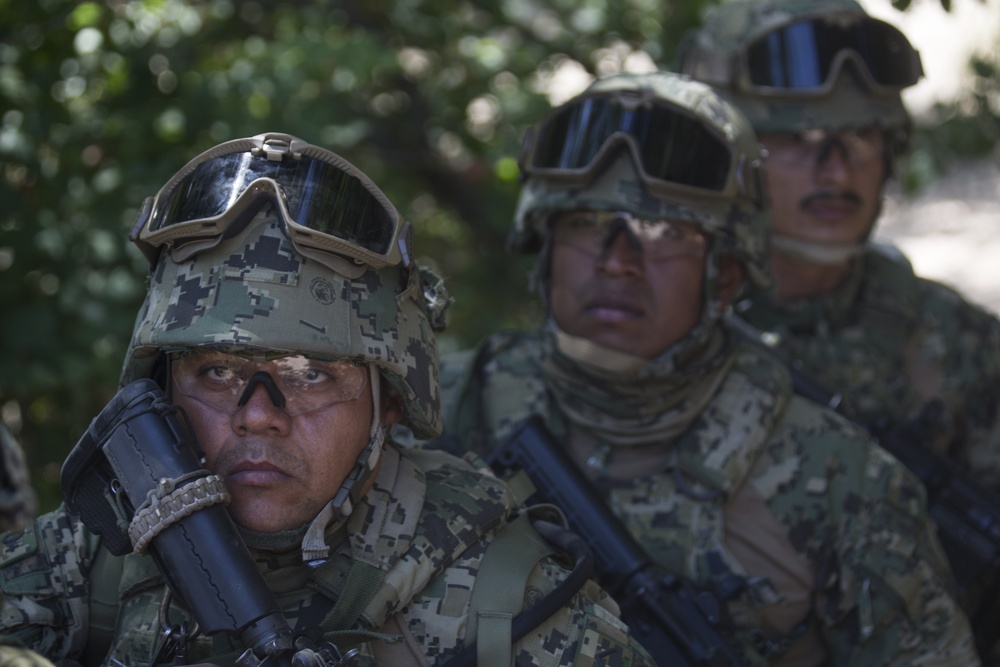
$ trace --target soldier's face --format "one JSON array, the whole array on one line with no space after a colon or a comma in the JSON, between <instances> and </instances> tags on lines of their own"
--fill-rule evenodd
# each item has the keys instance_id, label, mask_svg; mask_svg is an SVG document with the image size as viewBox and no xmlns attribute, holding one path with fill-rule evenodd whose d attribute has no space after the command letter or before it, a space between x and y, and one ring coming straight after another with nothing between
<instances>
[{"instance_id":1,"label":"soldier's face","mask_svg":"<svg viewBox=\"0 0 1000 667\"><path fill-rule=\"evenodd\" d=\"M298 528L312 519L336 494L368 440L373 408L371 390L366 387L356 398L293 416L275 404L264 385L256 384L243 406L221 409L175 390L172 394L174 402L185 410L204 453L206 469L222 476L232 496L229 510L237 523L251 530L269 532ZM383 414L384 423L395 421L398 415ZM356 373L368 374L367 367L357 366Z\"/></svg>"},{"instance_id":2,"label":"soldier's face","mask_svg":"<svg viewBox=\"0 0 1000 667\"><path fill-rule=\"evenodd\" d=\"M558 217L553 226L553 244L549 294L552 314L560 328L568 334L579 336L613 349L647 359L654 358L685 336L697 323L701 315L706 240L702 235L688 236L684 242L686 253L652 252L648 241L630 238L623 228L599 251L592 245L574 241L572 213ZM689 227L683 234L693 233Z\"/></svg>"},{"instance_id":3,"label":"soldier's face","mask_svg":"<svg viewBox=\"0 0 1000 667\"><path fill-rule=\"evenodd\" d=\"M801 135L761 134L760 141L768 152L766 164L772 207L774 232L805 241L834 244L855 244L866 236L878 213L882 187L885 178L884 143L881 133L874 129L854 132L828 133L818 131Z\"/></svg>"}]
</instances>

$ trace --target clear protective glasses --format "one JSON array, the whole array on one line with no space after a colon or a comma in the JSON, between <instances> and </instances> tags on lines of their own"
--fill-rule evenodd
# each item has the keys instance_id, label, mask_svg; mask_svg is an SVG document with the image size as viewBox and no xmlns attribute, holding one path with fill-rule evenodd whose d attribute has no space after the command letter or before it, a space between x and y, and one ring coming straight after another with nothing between
<instances>
[{"instance_id":1,"label":"clear protective glasses","mask_svg":"<svg viewBox=\"0 0 1000 667\"><path fill-rule=\"evenodd\" d=\"M526 134L518 163L526 175L585 182L613 148L623 144L630 150L645 185L654 194L682 193L714 198L733 198L738 192L756 200L761 196L761 179L749 176L748 157L736 152L721 134L686 110L655 97L648 91L625 91L581 96L551 111Z\"/></svg>"},{"instance_id":2,"label":"clear protective glasses","mask_svg":"<svg viewBox=\"0 0 1000 667\"><path fill-rule=\"evenodd\" d=\"M171 353L171 375L174 391L228 414L236 413L249 399L258 384L263 385L273 402L291 416L295 416L357 399L368 384L369 373L367 367L344 360L320 361L301 355L288 355L269 357L261 353L244 355L212 350L196 350Z\"/></svg>"},{"instance_id":3,"label":"clear protective glasses","mask_svg":"<svg viewBox=\"0 0 1000 667\"><path fill-rule=\"evenodd\" d=\"M633 248L642 250L644 257L653 260L661 260L689 256L701 257L706 254L708 242L706 236L690 225L662 219L650 220L638 218L626 212L589 210L579 210L559 214L553 220L553 243L557 245L567 245L596 257L602 256L613 244L619 233L624 233Z\"/></svg>"},{"instance_id":4,"label":"clear protective glasses","mask_svg":"<svg viewBox=\"0 0 1000 667\"><path fill-rule=\"evenodd\" d=\"M146 200L130 235L152 263L162 246L168 246L175 261L182 261L202 250L217 245L233 225L247 220L259 208L262 197L274 202L285 223L292 242L303 255L322 261L325 254L346 257L353 266L351 277L357 277L369 266L377 268L409 261L405 224L389 200L365 174L338 155L286 134L268 133L221 144L197 156L171 178L155 196Z\"/></svg>"},{"instance_id":5,"label":"clear protective glasses","mask_svg":"<svg viewBox=\"0 0 1000 667\"><path fill-rule=\"evenodd\" d=\"M853 13L839 16L823 16L799 19L774 29L747 44L741 54L743 89L761 94L773 93L788 94L825 94L831 90L841 69L848 60L853 61L871 89L878 92L897 91L917 83L924 73L919 54L900 31L889 23Z\"/></svg>"},{"instance_id":6,"label":"clear protective glasses","mask_svg":"<svg viewBox=\"0 0 1000 667\"><path fill-rule=\"evenodd\" d=\"M795 168L806 168L823 163L837 151L849 166L857 168L885 155L886 144L883 132L875 127L858 130L830 131L818 129L792 134L764 134L761 138L767 150L767 161Z\"/></svg>"}]
</instances>

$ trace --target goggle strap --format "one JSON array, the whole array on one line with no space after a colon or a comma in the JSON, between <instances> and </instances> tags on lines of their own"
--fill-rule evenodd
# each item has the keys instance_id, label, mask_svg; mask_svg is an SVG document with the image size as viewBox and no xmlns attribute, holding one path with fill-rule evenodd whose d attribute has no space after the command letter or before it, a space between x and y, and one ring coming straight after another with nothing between
<instances>
[{"instance_id":1,"label":"goggle strap","mask_svg":"<svg viewBox=\"0 0 1000 667\"><path fill-rule=\"evenodd\" d=\"M145 227L151 213L154 201L154 197L146 197L137 215L136 220L128 235L128 239L136 246L147 260L151 266L155 265L160 253L159 247L148 242L141 238L141 233Z\"/></svg>"},{"instance_id":2,"label":"goggle strap","mask_svg":"<svg viewBox=\"0 0 1000 667\"><path fill-rule=\"evenodd\" d=\"M736 74L739 70L740 55L695 47L685 56L680 69L694 79L701 81L713 86L730 87L735 83Z\"/></svg>"}]
</instances>

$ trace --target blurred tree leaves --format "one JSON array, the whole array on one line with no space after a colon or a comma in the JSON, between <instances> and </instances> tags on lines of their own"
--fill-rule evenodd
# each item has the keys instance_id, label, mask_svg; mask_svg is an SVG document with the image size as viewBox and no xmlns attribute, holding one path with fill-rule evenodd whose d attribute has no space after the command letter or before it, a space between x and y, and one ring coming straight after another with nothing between
<instances>
[{"instance_id":1,"label":"blurred tree leaves","mask_svg":"<svg viewBox=\"0 0 1000 667\"><path fill-rule=\"evenodd\" d=\"M445 275L456 301L443 347L469 345L497 327L521 325L536 314L526 277L530 261L501 252L518 190L514 159L524 128L551 106L543 91L561 63L574 62L593 75L619 71L635 49L668 59L684 30L697 22L698 3L676 7L649 0L466 1L410 0L239 2L232 0L109 0L102 2L0 0L0 373L0 410L26 448L45 509L58 502L58 469L65 454L116 389L120 365L142 295L147 266L125 237L142 202L197 153L222 141L267 131L285 131L328 147L354 162L377 182L417 228L417 253Z\"/></svg>"},{"instance_id":2,"label":"blurred tree leaves","mask_svg":"<svg viewBox=\"0 0 1000 667\"><path fill-rule=\"evenodd\" d=\"M142 296L147 265L125 238L141 203L196 154L220 142L266 131L286 131L340 153L371 176L417 228L417 254L445 276L455 301L442 348L470 345L495 329L535 322L538 306L526 283L531 260L502 252L518 191L515 157L525 128L546 112L555 74L570 71L602 76L642 62L669 64L685 31L697 25L708 0L291 0L283 2L220 0L38 0L28 3L0 0L0 397L0 414L25 444L44 510L57 504L60 461L116 389L120 366ZM965 107L939 110L953 137L917 136L925 169L907 171L906 182L920 185L958 145L992 148L996 141L996 83L992 68L981 75L982 88Z\"/></svg>"}]
</instances>

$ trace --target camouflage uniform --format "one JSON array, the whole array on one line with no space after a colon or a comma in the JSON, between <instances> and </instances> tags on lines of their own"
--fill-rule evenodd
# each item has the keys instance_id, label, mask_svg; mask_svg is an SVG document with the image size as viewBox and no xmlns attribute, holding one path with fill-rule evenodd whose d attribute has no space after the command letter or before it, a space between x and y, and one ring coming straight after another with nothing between
<instances>
[{"instance_id":1,"label":"camouflage uniform","mask_svg":"<svg viewBox=\"0 0 1000 667\"><path fill-rule=\"evenodd\" d=\"M751 293L737 306L744 317L758 328L778 334L779 345L800 373L844 395L851 416L875 428L910 422L919 423L930 444L973 472L986 487L1000 493L1000 321L947 286L915 276L907 259L890 249L871 245L856 261L846 282L822 297L778 303L764 292Z\"/></svg>"},{"instance_id":2,"label":"camouflage uniform","mask_svg":"<svg viewBox=\"0 0 1000 667\"><path fill-rule=\"evenodd\" d=\"M775 293L752 285L735 310L777 348L798 377L828 396L840 395L842 412L864 425L905 460L912 455L915 469L931 486L931 513L946 523L942 539L958 575L962 603L970 615L981 654L998 653L994 616L993 566L990 541L978 499L973 510L958 510L969 522L957 529L946 508L956 484L983 498L1000 492L1000 321L950 288L915 275L909 262L897 249L870 241L880 208L872 207L871 220L853 220L851 225L866 224L859 239L833 243L796 237L786 226L800 224L793 213L777 222L772 239L773 259L787 277ZM714 85L748 117L756 132L773 134L778 145L804 145L803 138L849 131L855 136L882 137L884 178L891 177L897 158L907 152L912 123L900 93L924 75L919 55L900 31L867 15L855 0L739 0L716 7L682 48L680 71ZM810 197L859 194L835 185L825 159L818 152L778 167L770 187L784 210L808 210ZM784 296L802 274L826 277L829 287ZM793 82L787 74L810 60L809 53L820 56L813 74ZM808 170L809 178L781 182L792 166ZM874 205L882 184L868 183L865 206ZM934 480L936 470L965 469L972 483L950 472ZM843 174L860 179L861 165Z\"/></svg>"},{"instance_id":3,"label":"camouflage uniform","mask_svg":"<svg viewBox=\"0 0 1000 667\"><path fill-rule=\"evenodd\" d=\"M23 526L37 513L37 503L34 491L31 485L29 473L23 450L5 425L0 421L0 455L2 455L2 468L0 478L0 530L12 530Z\"/></svg>"},{"instance_id":4,"label":"camouflage uniform","mask_svg":"<svg viewBox=\"0 0 1000 667\"><path fill-rule=\"evenodd\" d=\"M602 348L588 359L563 342L566 337L552 318L538 332L496 333L475 349L443 357L441 374L446 433L439 445L470 447L487 458L528 415L540 415L577 465L592 478L614 512L659 565L728 600L725 605L735 625L733 640L750 665L931 665L978 664L966 619L952 595L950 572L926 515L924 489L910 472L876 446L859 426L794 394L786 368L765 352L737 343L724 322L715 283L721 255L739 257L755 285L767 285L767 211L751 190L718 203L683 193L651 197L628 155L595 168L585 187L571 180L528 174L515 223L515 245L534 235L542 250L536 272L546 299L548 224L552 211L591 208L627 212L645 219L680 219L699 226L712 240L704 277L705 304L700 321L688 335L656 358L623 371L603 362L624 353ZM618 87L644 99L654 98L677 105L725 131L736 151L744 184L751 180L757 142L741 115L700 84L665 73L635 77L623 75L597 82L580 96L601 96Z\"/></svg>"},{"instance_id":5,"label":"camouflage uniform","mask_svg":"<svg viewBox=\"0 0 1000 667\"><path fill-rule=\"evenodd\" d=\"M512 525L512 501L503 483L441 453L404 453L392 446L387 449L374 487L360 502L347 524L325 534L332 554L320 564L305 565L296 544L302 535L286 536L287 543L256 547L251 550L292 627L319 625L342 650L360 644L364 658L359 664L442 664L463 648L471 619L468 614L485 548L502 529ZM0 564L3 591L10 597L0 628L52 659L97 665L115 659L127 665L149 665L164 629L158 620L165 589L162 576L149 556L112 557L77 518L60 509L41 517L25 531L6 536ZM515 654L518 665L595 665L595 653L609 652L612 665L650 664L644 653L630 645L627 631L617 618L617 606L591 582L559 612L516 644ZM345 619L337 604L352 568L373 570L378 576L377 589L365 591L369 601L357 619ZM199 638L187 659L230 666L245 648L225 635ZM525 598L534 601L549 592L567 573L550 559L541 559L525 585ZM174 601L166 615L171 623L191 622L191 614ZM547 545L536 538L525 541L524 547L548 554ZM255 547L254 536L247 536L248 545Z\"/></svg>"},{"instance_id":6,"label":"camouflage uniform","mask_svg":"<svg viewBox=\"0 0 1000 667\"><path fill-rule=\"evenodd\" d=\"M756 328L777 334L776 341L797 370L845 398L849 415L867 425L884 427L918 421L934 446L973 472L984 485L1000 493L1000 321L946 286L915 276L909 262L897 250L868 243L858 247L847 279L828 294L779 303L767 289L751 288L736 310ZM682 57L681 71L717 86L721 94L738 106L757 131L784 134L813 130L881 129L887 138L886 166L891 170L894 158L906 151L913 124L902 102L900 90L871 90L844 69L826 93L796 96L746 89L732 78L723 76L715 64L735 59L734 50L780 25L807 17L837 17L845 21L866 16L862 7L852 0L740 0L715 10L691 37Z\"/></svg>"},{"instance_id":7,"label":"camouflage uniform","mask_svg":"<svg viewBox=\"0 0 1000 667\"><path fill-rule=\"evenodd\" d=\"M498 662L510 651L518 665L651 665L648 655L631 640L614 603L592 582L572 592L564 606L510 647L511 616L536 605L569 576L562 554L540 538L525 518L517 515L506 484L440 452L400 452L374 411L370 440L339 492L306 526L272 534L239 529L288 623L296 632L318 627L323 640L360 651L359 664L441 665L477 640L480 653ZM164 373L164 352L203 347L235 352L250 349L350 360L375 368L401 399L404 425L426 437L440 430L438 371L433 329L448 296L434 276L412 262L406 226L396 214L389 260L379 263L342 244L333 255L318 247L316 230L300 240L285 215L251 200L246 222L188 255L191 246L139 235L140 248L154 264L123 371L122 385ZM168 589L153 557L133 553L115 557L99 535L63 506L20 532L5 535L0 560L0 587L8 597L0 631L57 661L80 664L151 665L170 626L193 628L193 616ZM364 187L378 202L363 201L383 213L392 207L367 177L337 156L287 135L268 134L219 146L188 165L171 183L184 179L216 156L236 156L211 175L209 194L220 193L238 164L265 170L311 158L310 175L334 168L338 193ZM193 640L183 661L231 665L247 647L222 633ZM203 243L207 235L200 225L194 243ZM379 382L369 383L377 407ZM289 182L287 197L298 194ZM503 556L512 547L518 558Z\"/></svg>"},{"instance_id":8,"label":"camouflage uniform","mask_svg":"<svg viewBox=\"0 0 1000 667\"><path fill-rule=\"evenodd\" d=\"M0 477L0 531L18 530L28 524L37 513L37 503L34 491L30 482L30 476L23 450L10 432L6 425L0 422L0 455L2 455L2 477ZM49 661L22 646L18 643L0 639L0 665L7 667L45 667L51 665ZM4 602L0 598L0 606Z\"/></svg>"}]
</instances>

